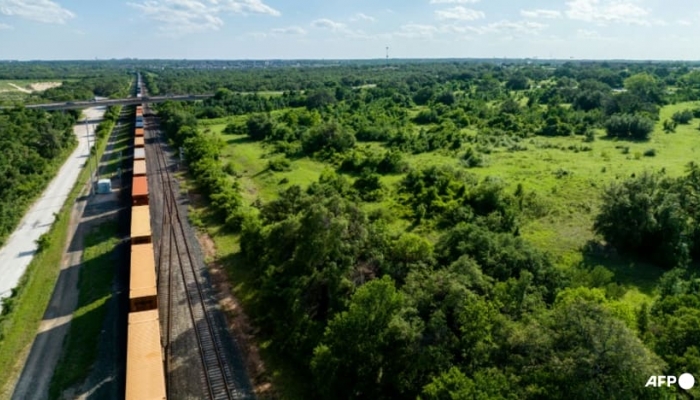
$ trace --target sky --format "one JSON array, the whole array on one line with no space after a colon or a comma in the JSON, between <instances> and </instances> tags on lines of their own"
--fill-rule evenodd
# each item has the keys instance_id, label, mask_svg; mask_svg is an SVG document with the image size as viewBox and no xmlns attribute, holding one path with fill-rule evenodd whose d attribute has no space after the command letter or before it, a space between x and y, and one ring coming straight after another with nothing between
<instances>
[{"instance_id":1,"label":"sky","mask_svg":"<svg viewBox=\"0 0 700 400\"><path fill-rule=\"evenodd\" d=\"M338 0L0 0L0 60L108 59L113 58L170 59L361 59L384 58L388 47L389 58L510 58L699 60L700 56L700 1L691 0Z\"/></svg>"}]
</instances>

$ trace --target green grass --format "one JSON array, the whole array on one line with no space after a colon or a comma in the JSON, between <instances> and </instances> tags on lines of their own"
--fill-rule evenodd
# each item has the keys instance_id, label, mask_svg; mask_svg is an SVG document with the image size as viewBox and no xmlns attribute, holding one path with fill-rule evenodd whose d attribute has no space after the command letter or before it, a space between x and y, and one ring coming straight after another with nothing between
<instances>
[{"instance_id":1,"label":"green grass","mask_svg":"<svg viewBox=\"0 0 700 400\"><path fill-rule=\"evenodd\" d=\"M108 159L100 171L100 176L103 177L108 178L115 174L122 165L122 159L121 155L126 152L132 142L131 129L131 125L127 124L120 126L118 131L115 132L115 141Z\"/></svg>"},{"instance_id":2,"label":"green grass","mask_svg":"<svg viewBox=\"0 0 700 400\"><path fill-rule=\"evenodd\" d=\"M96 357L99 338L107 308L107 303L111 296L111 286L115 273L115 258L114 249L118 242L118 223L113 219L98 226L86 236L78 286L80 290L77 308L73 315L69 331L65 340L61 356L53 375L49 391L49 397L53 399L59 397L62 391L75 384L82 382L87 376Z\"/></svg>"},{"instance_id":3,"label":"green grass","mask_svg":"<svg viewBox=\"0 0 700 400\"><path fill-rule=\"evenodd\" d=\"M65 252L72 209L78 197L83 190L89 178L89 169L84 168L80 173L75 185L68 197L51 228L46 235L48 246L42 251L35 255L20 281L13 301L14 306L10 314L4 317L0 327L0 372L0 398L10 398L9 384L17 379L50 299L59 274L62 260ZM106 147L107 141L105 137L98 143L96 155L90 157L100 157ZM91 158L86 161L91 162Z\"/></svg>"},{"instance_id":4,"label":"green grass","mask_svg":"<svg viewBox=\"0 0 700 400\"><path fill-rule=\"evenodd\" d=\"M258 198L264 201L268 201L275 198L281 189L296 184L304 187L318 180L321 173L328 165L305 157L294 161L291 171L279 172L270 171L267 164L272 154L263 143L250 140L246 135L221 135L229 145L223 151L224 163L231 162L235 170L240 176L239 181L242 188L242 195L246 201L251 202ZM212 126L212 131L220 131L221 126ZM280 182L286 179L287 183L281 184Z\"/></svg>"}]
</instances>

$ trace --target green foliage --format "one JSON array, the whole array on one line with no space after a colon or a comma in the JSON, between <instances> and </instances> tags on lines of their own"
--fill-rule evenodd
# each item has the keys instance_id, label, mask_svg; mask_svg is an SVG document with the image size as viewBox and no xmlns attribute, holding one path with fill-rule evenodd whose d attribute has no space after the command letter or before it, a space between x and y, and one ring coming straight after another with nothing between
<instances>
[{"instance_id":1,"label":"green foliage","mask_svg":"<svg viewBox=\"0 0 700 400\"><path fill-rule=\"evenodd\" d=\"M196 177L197 185L205 196L211 201L211 205L220 218L226 221L229 229L236 230L240 228L241 218L239 211L242 201L238 188L238 183L226 173L219 158L221 150L224 146L220 137L207 133L201 132L197 127L196 119L180 105L175 103L165 103L160 109L159 115L166 131L174 141L182 147L192 175Z\"/></svg>"},{"instance_id":2,"label":"green foliage","mask_svg":"<svg viewBox=\"0 0 700 400\"><path fill-rule=\"evenodd\" d=\"M641 257L648 257L667 269L687 265L693 252L697 251L693 236L696 213L693 201L689 201L688 192L695 192L693 174L676 182L659 174L645 173L638 177L608 187L604 192L601 210L595 219L594 229L620 251L635 254Z\"/></svg>"},{"instance_id":3,"label":"green foliage","mask_svg":"<svg viewBox=\"0 0 700 400\"><path fill-rule=\"evenodd\" d=\"M670 120L668 119L663 121L663 128L664 132L668 133L672 133L676 131L677 124L679 124L674 120Z\"/></svg>"},{"instance_id":4,"label":"green foliage","mask_svg":"<svg viewBox=\"0 0 700 400\"><path fill-rule=\"evenodd\" d=\"M269 115L265 114L253 114L248 118L246 122L247 134L254 140L263 140L268 137L272 135L274 128L274 123Z\"/></svg>"},{"instance_id":5,"label":"green foliage","mask_svg":"<svg viewBox=\"0 0 700 400\"><path fill-rule=\"evenodd\" d=\"M73 132L73 125L76 120L73 114L60 112L52 113L21 108L0 110L0 145L3 149L3 155L0 159L0 227L0 244L16 225L27 207L41 192L70 150L75 146L77 141Z\"/></svg>"},{"instance_id":6,"label":"green foliage","mask_svg":"<svg viewBox=\"0 0 700 400\"><path fill-rule=\"evenodd\" d=\"M689 124L691 120L692 120L694 116L692 111L688 109L684 109L686 110L676 112L672 115L672 119L675 123L683 125L685 124Z\"/></svg>"},{"instance_id":7,"label":"green foliage","mask_svg":"<svg viewBox=\"0 0 700 400\"><path fill-rule=\"evenodd\" d=\"M312 128L307 131L302 138L302 149L307 154L313 154L321 152L327 155L331 155L335 153L342 153L354 147L355 143L355 137L351 130L337 122L328 122Z\"/></svg>"},{"instance_id":8,"label":"green foliage","mask_svg":"<svg viewBox=\"0 0 700 400\"><path fill-rule=\"evenodd\" d=\"M609 137L614 137L622 139L647 140L652 131L654 126L653 121L640 115L631 115L625 114L623 115L614 115L607 120L605 128Z\"/></svg>"}]
</instances>

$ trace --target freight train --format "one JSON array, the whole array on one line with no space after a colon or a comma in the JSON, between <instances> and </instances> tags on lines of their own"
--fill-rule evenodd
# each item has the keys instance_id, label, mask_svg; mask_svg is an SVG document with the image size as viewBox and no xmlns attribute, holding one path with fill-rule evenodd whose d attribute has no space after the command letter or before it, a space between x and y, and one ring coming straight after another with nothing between
<instances>
[{"instance_id":1,"label":"freight train","mask_svg":"<svg viewBox=\"0 0 700 400\"><path fill-rule=\"evenodd\" d=\"M147 175L147 164L144 143L143 107L137 105L134 136L134 152L132 185L131 244L128 329L127 336L126 381L125 396L126 400L157 399L166 399L166 389L158 310L157 283L154 252L152 238ZM137 85L137 93L140 93L140 78Z\"/></svg>"}]
</instances>

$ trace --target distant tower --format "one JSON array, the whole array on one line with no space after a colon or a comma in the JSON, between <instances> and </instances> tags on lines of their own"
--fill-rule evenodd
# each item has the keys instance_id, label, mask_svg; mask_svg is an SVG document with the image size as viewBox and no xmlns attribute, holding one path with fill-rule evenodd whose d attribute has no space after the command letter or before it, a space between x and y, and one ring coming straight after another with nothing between
<instances>
[{"instance_id":1,"label":"distant tower","mask_svg":"<svg viewBox=\"0 0 700 400\"><path fill-rule=\"evenodd\" d=\"M386 63L388 66L389 62L389 48L387 45L386 50Z\"/></svg>"}]
</instances>

